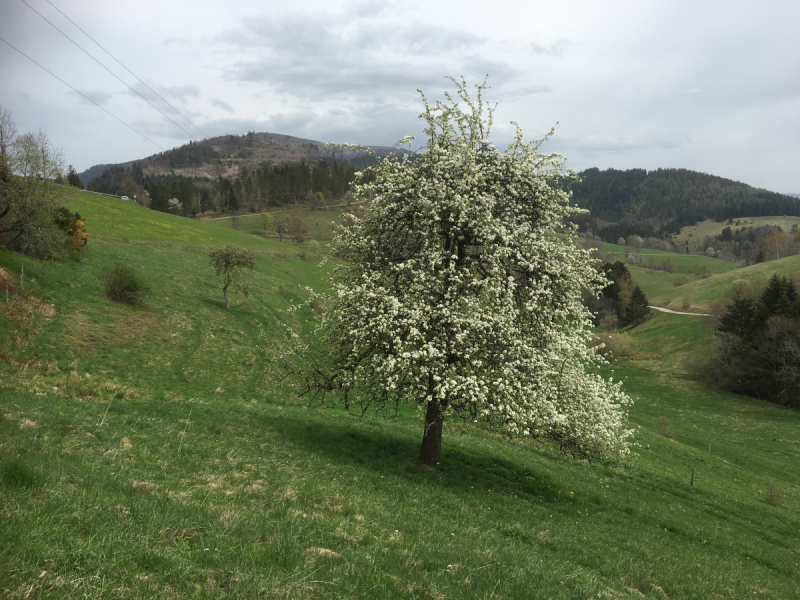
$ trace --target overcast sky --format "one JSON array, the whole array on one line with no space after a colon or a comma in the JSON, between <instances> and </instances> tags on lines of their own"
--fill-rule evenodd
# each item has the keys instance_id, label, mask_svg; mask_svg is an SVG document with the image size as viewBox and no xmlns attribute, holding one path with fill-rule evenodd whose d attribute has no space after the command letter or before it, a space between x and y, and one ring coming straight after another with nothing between
<instances>
[{"instance_id":1,"label":"overcast sky","mask_svg":"<svg viewBox=\"0 0 800 600\"><path fill-rule=\"evenodd\" d=\"M422 147L419 87L433 100L452 87L446 76L465 77L471 85L489 75L488 99L498 103L493 140L499 147L510 141L512 119L520 124L529 140L539 139L555 125L555 135L543 148L564 154L573 169L682 167L714 174L784 193L800 193L800 1L684 2L676 0L510 2L426 1L339 2L333 1L176 1L0 0L0 36L138 132L133 131L0 41L0 104L13 113L19 132L42 130L65 151L66 160L81 171L95 164L133 160L204 137L267 131L331 142L391 145L404 135L414 135ZM179 112L179 116L86 36L76 24ZM39 12L121 79L117 79L24 3ZM176 126L125 85L137 90L180 126Z\"/></svg>"}]
</instances>

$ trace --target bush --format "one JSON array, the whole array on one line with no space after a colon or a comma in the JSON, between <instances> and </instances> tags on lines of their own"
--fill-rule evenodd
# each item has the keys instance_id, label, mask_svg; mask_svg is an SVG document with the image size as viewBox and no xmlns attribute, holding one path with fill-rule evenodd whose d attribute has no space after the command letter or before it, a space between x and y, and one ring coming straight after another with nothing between
<instances>
[{"instance_id":1,"label":"bush","mask_svg":"<svg viewBox=\"0 0 800 600\"><path fill-rule=\"evenodd\" d=\"M113 301L130 305L140 305L143 301L143 297L149 291L149 287L142 281L134 268L129 266L118 265L114 265L103 270L101 276L104 286L106 297Z\"/></svg>"},{"instance_id":2,"label":"bush","mask_svg":"<svg viewBox=\"0 0 800 600\"><path fill-rule=\"evenodd\" d=\"M710 277L712 273L710 269L707 265L701 264L696 264L694 268L694 272L702 278L706 278Z\"/></svg>"},{"instance_id":3,"label":"bush","mask_svg":"<svg viewBox=\"0 0 800 600\"><path fill-rule=\"evenodd\" d=\"M771 505L780 506L786 503L785 502L780 493L775 486L771 485L768 489L765 496L765 501Z\"/></svg>"},{"instance_id":4,"label":"bush","mask_svg":"<svg viewBox=\"0 0 800 600\"><path fill-rule=\"evenodd\" d=\"M684 275L680 275L674 280L673 285L674 287L678 287L684 285L688 283L688 279Z\"/></svg>"},{"instance_id":5,"label":"bush","mask_svg":"<svg viewBox=\"0 0 800 600\"><path fill-rule=\"evenodd\" d=\"M634 344L630 335L626 333L605 333L600 335L594 345L598 347L601 342L604 346L598 349L599 353L604 356L607 360L612 361L624 358L630 358L634 351Z\"/></svg>"},{"instance_id":6,"label":"bush","mask_svg":"<svg viewBox=\"0 0 800 600\"><path fill-rule=\"evenodd\" d=\"M657 418L656 425L656 432L661 435L672 439L673 435L670 429L670 426L672 422L671 420L662 416Z\"/></svg>"}]
</instances>

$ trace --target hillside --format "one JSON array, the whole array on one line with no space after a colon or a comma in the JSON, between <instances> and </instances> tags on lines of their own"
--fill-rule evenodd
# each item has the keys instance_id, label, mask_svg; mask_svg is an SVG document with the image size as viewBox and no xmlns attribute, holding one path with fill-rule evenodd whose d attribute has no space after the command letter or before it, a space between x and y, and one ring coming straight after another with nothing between
<instances>
[{"instance_id":1,"label":"hillside","mask_svg":"<svg viewBox=\"0 0 800 600\"><path fill-rule=\"evenodd\" d=\"M649 236L654 232L677 233L681 227L708 219L719 221L735 218L789 215L800 216L800 201L790 196L752 187L746 184L715 176L684 169L660 169L649 171L643 169L619 170L613 169L601 170L594 168L578 173L583 182L572 186L573 198L578 206L588 209L593 217L616 225L607 226L595 223L589 226L607 241L615 241L620 236L626 237L632 233Z\"/></svg>"},{"instance_id":2,"label":"hillside","mask_svg":"<svg viewBox=\"0 0 800 600\"><path fill-rule=\"evenodd\" d=\"M680 310L687 305L695 312L704 312L708 310L713 302L725 300L734 282L738 280L744 280L759 284L765 284L773 274L792 277L800 272L800 254L781 259L715 274L708 278L695 280L679 287L675 287L663 277L659 285L651 285L648 292L652 303L657 305L676 310ZM637 282L645 277L633 275Z\"/></svg>"},{"instance_id":3,"label":"hillside","mask_svg":"<svg viewBox=\"0 0 800 600\"><path fill-rule=\"evenodd\" d=\"M702 317L659 315L630 332L638 352L633 360L604 367L634 398L629 417L639 445L634 465L617 468L571 460L546 443L506 439L480 426L446 420L442 464L431 470L415 462L422 431L422 414L402 406L396 415L355 417L342 410L309 411L291 383L280 378L281 353L292 343L305 340L318 315L308 307L292 310L311 288L326 289L326 268L310 258L309 247L142 208L131 202L65 190L64 202L84 217L92 237L81 260L70 262L35 262L0 249L0 265L18 279L24 265L26 291L0 306L0 597L37 597L528 598L532 595L549 598L790 598L796 596L800 559L799 412L712 389L685 373L686 358L708 346L711 334ZM256 271L248 274L250 296L234 295L229 312L207 258L209 247L228 243L246 246L256 254ZM134 266L152 289L143 307L120 306L103 297L99 273L112 263ZM692 286L746 271L723 272L726 262L706 258L717 274Z\"/></svg>"},{"instance_id":4,"label":"hillside","mask_svg":"<svg viewBox=\"0 0 800 600\"><path fill-rule=\"evenodd\" d=\"M143 159L115 165L98 165L78 174L86 187L92 179L98 178L108 169L136 173L140 179L145 176L162 176L169 175L213 180L221 177L236 178L242 169L252 171L266 164L276 165L335 160L341 162L362 165L370 162L370 152L376 156L385 156L392 152L406 153L405 150L379 146L366 146L362 148L355 148L273 133L250 133L243 135L225 135L187 144Z\"/></svg>"}]
</instances>

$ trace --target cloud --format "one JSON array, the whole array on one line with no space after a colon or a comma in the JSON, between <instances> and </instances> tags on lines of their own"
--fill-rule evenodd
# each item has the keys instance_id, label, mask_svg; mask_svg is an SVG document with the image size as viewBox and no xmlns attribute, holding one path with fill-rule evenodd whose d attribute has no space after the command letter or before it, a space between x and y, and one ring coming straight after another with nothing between
<instances>
[{"instance_id":1,"label":"cloud","mask_svg":"<svg viewBox=\"0 0 800 600\"><path fill-rule=\"evenodd\" d=\"M79 97L85 104L91 105L94 103L100 106L105 106L112 97L113 94L103 91L98 90L78 89L79 93L71 92L67 92L71 95Z\"/></svg>"},{"instance_id":2,"label":"cloud","mask_svg":"<svg viewBox=\"0 0 800 600\"><path fill-rule=\"evenodd\" d=\"M250 20L222 34L217 41L231 46L236 58L226 65L226 77L240 82L261 84L276 92L308 100L352 99L357 102L372 98L403 94L410 98L416 88L428 89L446 87L444 75L465 76L470 82L481 81L488 72L496 86L522 80L522 71L503 61L495 59L488 50L489 39L484 36L453 28L410 22L384 22L377 18L326 13L311 15L305 13Z\"/></svg>"},{"instance_id":3,"label":"cloud","mask_svg":"<svg viewBox=\"0 0 800 600\"><path fill-rule=\"evenodd\" d=\"M601 134L590 134L582 137L560 137L556 136L547 142L548 151L563 152L576 152L584 154L625 153L634 151L659 150L673 150L681 147L686 141L673 138L654 136L630 137L623 137Z\"/></svg>"},{"instance_id":4,"label":"cloud","mask_svg":"<svg viewBox=\"0 0 800 600\"><path fill-rule=\"evenodd\" d=\"M528 47L529 51L535 54L542 54L555 56L557 57L561 57L567 48L572 45L572 42L564 38L560 38L555 43L546 47L533 42Z\"/></svg>"},{"instance_id":5,"label":"cloud","mask_svg":"<svg viewBox=\"0 0 800 600\"><path fill-rule=\"evenodd\" d=\"M129 91L129 94L136 97L141 96L154 103L161 103L162 101L158 96L168 101L178 101L185 104L189 97L198 97L200 94L198 87L193 84L189 84L181 86L170 86L158 85L151 83L144 84L140 82L137 82L131 86L135 91ZM155 94L150 90L155 90Z\"/></svg>"},{"instance_id":6,"label":"cloud","mask_svg":"<svg viewBox=\"0 0 800 600\"><path fill-rule=\"evenodd\" d=\"M234 111L233 107L227 103L221 100L216 98L212 98L212 105L221 108L227 112L231 113L235 112Z\"/></svg>"},{"instance_id":7,"label":"cloud","mask_svg":"<svg viewBox=\"0 0 800 600\"><path fill-rule=\"evenodd\" d=\"M358 107L331 107L321 112L316 108L297 108L278 112L255 119L236 118L218 119L204 123L203 128L211 137L228 134L239 134L248 131L280 133L322 142L363 144L368 145L394 145L398 139L407 135L420 135L422 127L417 117L420 110L392 102L374 101Z\"/></svg>"}]
</instances>

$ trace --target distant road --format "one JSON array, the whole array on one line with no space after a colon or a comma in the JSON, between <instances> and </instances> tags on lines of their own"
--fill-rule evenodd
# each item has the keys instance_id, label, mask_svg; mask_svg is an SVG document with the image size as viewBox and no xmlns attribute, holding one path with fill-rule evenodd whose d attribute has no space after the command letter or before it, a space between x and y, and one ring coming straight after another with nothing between
<instances>
[{"instance_id":1,"label":"distant road","mask_svg":"<svg viewBox=\"0 0 800 600\"><path fill-rule=\"evenodd\" d=\"M698 313L680 312L660 307L655 306L651 306L648 308L654 309L658 311L666 313L682 315L699 316L713 316L705 313Z\"/></svg>"}]
</instances>

